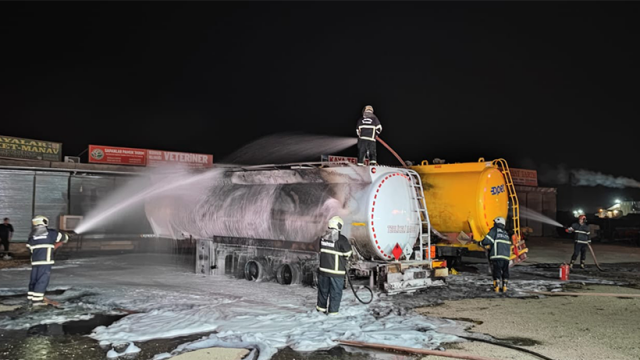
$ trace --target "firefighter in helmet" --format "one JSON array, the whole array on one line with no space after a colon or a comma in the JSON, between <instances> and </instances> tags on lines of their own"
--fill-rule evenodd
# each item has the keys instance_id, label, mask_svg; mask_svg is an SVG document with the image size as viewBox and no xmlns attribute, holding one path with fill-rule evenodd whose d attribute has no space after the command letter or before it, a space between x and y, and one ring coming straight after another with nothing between
<instances>
[{"instance_id":1,"label":"firefighter in helmet","mask_svg":"<svg viewBox=\"0 0 640 360\"><path fill-rule=\"evenodd\" d=\"M26 246L30 249L31 255L31 262L32 268L27 298L30 306L39 306L46 305L44 296L50 279L50 274L53 263L54 265L53 255L54 249L69 241L69 236L65 233L60 232L56 230L48 228L49 220L44 216L35 216L32 220L32 229Z\"/></svg>"},{"instance_id":2,"label":"firefighter in helmet","mask_svg":"<svg viewBox=\"0 0 640 360\"><path fill-rule=\"evenodd\" d=\"M320 239L320 261L318 273L318 281L317 285L318 291L317 303L316 310L325 313L329 315L337 315L339 310L346 273L346 266L347 260L352 253L351 245L345 236L340 234L345 222L338 216L334 216L328 222L328 226L324 234Z\"/></svg>"},{"instance_id":3,"label":"firefighter in helmet","mask_svg":"<svg viewBox=\"0 0 640 360\"><path fill-rule=\"evenodd\" d=\"M573 223L570 227L566 229L566 232L571 233L575 232L574 239L574 251L569 265L571 269L579 253L580 253L580 268L583 269L585 268L585 264L586 252L588 245L591 241L590 236L590 230L586 219L586 215L583 214L579 216L577 223Z\"/></svg>"},{"instance_id":4,"label":"firefighter in helmet","mask_svg":"<svg viewBox=\"0 0 640 360\"><path fill-rule=\"evenodd\" d=\"M480 243L483 246L488 247L489 251L489 256L492 267L493 284L493 288L496 293L501 292L506 293L509 279L509 268L512 243L508 234L505 229L506 225L506 221L504 217L496 217L494 220L494 225L486 236Z\"/></svg>"},{"instance_id":5,"label":"firefighter in helmet","mask_svg":"<svg viewBox=\"0 0 640 360\"><path fill-rule=\"evenodd\" d=\"M356 130L358 137L358 157L357 164L364 167L364 161L365 157L368 157L370 164L375 165L377 164L376 143L376 137L382 132L382 127L377 117L373 112L373 108L371 105L367 105L363 110L363 116L358 121Z\"/></svg>"}]
</instances>

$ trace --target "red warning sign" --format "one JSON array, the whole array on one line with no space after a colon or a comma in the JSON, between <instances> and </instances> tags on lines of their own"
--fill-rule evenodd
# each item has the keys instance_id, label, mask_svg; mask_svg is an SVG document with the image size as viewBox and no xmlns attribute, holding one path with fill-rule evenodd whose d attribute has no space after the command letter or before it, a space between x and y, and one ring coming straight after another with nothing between
<instances>
[{"instance_id":1,"label":"red warning sign","mask_svg":"<svg viewBox=\"0 0 640 360\"><path fill-rule=\"evenodd\" d=\"M399 244L397 242L392 251L392 253L396 260L398 260L403 253L403 251Z\"/></svg>"}]
</instances>

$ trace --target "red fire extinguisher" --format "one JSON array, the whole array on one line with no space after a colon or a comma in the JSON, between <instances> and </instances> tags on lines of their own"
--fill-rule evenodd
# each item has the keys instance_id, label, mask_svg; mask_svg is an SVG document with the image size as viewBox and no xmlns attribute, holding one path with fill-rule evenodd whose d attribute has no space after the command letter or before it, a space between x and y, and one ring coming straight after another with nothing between
<instances>
[{"instance_id":1,"label":"red fire extinguisher","mask_svg":"<svg viewBox=\"0 0 640 360\"><path fill-rule=\"evenodd\" d=\"M561 280L565 281L569 279L569 265L565 264L562 264L560 267L560 280Z\"/></svg>"}]
</instances>

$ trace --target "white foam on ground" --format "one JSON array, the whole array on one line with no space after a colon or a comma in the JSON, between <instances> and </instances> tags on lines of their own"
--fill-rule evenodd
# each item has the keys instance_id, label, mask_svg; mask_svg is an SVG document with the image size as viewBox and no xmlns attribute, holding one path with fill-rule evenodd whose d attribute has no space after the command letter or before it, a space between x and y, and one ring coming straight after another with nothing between
<instances>
[{"instance_id":1,"label":"white foam on ground","mask_svg":"<svg viewBox=\"0 0 640 360\"><path fill-rule=\"evenodd\" d=\"M118 358L118 357L132 354L136 354L142 350L138 347L132 342L128 344L128 346L122 353L118 353L115 349L111 349L107 354L107 358Z\"/></svg>"},{"instance_id":2,"label":"white foam on ground","mask_svg":"<svg viewBox=\"0 0 640 360\"><path fill-rule=\"evenodd\" d=\"M279 349L289 346L296 351L311 351L331 348L338 345L336 340L355 340L423 348L434 348L442 343L459 340L455 336L438 332L459 326L454 321L437 319L428 319L415 313L399 315L391 314L379 319L375 319L371 307L364 305L357 305L348 300L338 316L332 317L308 309L313 306L284 308L260 307L250 301L242 300L224 304L215 304L202 308L191 308L163 306L169 309L158 310L126 317L108 327L98 327L90 337L104 342L119 343L130 341L144 341L152 338L173 337L195 332L216 331L207 341L188 344L188 349L192 350L204 347L217 346L234 347L241 343L260 348L260 359L267 359ZM391 302L377 306L392 306ZM187 347L176 350L179 352Z\"/></svg>"},{"instance_id":3,"label":"white foam on ground","mask_svg":"<svg viewBox=\"0 0 640 360\"><path fill-rule=\"evenodd\" d=\"M90 336L106 346L203 333L215 332L204 339L182 345L170 353L158 355L157 359L176 355L180 352L213 346L258 348L261 360L268 359L281 348L290 347L298 351L310 351L333 348L339 340L354 340L420 348L435 349L445 342L460 341L454 334L462 334L467 324L450 320L425 317L410 311L398 311L397 303L406 295L378 297L369 305L359 304L349 289L345 289L339 317L331 317L315 312L317 292L312 288L300 286L285 286L272 282L259 283L219 276L203 277L173 266L171 256L130 254L75 261L77 268L61 268L52 272L50 289L63 286L73 287L61 295L49 296L69 309L55 310L55 318L47 312L0 321L0 328L27 328L37 323L58 322L80 319L95 313L123 309L139 312L125 317L110 325L95 328ZM17 287L3 289L5 293L26 292L27 274L23 272L0 272L0 283ZM471 276L451 276L452 283L491 281L487 275ZM542 285L538 282L512 281L511 288L535 289Z\"/></svg>"}]
</instances>

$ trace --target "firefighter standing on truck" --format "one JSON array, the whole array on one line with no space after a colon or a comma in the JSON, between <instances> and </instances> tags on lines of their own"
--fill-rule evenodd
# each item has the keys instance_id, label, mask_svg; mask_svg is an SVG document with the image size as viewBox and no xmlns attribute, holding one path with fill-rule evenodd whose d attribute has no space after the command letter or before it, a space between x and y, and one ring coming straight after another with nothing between
<instances>
[{"instance_id":1,"label":"firefighter standing on truck","mask_svg":"<svg viewBox=\"0 0 640 360\"><path fill-rule=\"evenodd\" d=\"M565 230L569 233L575 232L574 250L569 266L571 268L573 268L573 265L579 253L581 258L580 265L580 269L585 269L585 264L586 252L588 245L591 241L590 236L590 230L586 220L586 215L580 215L579 218L578 223L574 223L568 228Z\"/></svg>"},{"instance_id":2,"label":"firefighter standing on truck","mask_svg":"<svg viewBox=\"0 0 640 360\"><path fill-rule=\"evenodd\" d=\"M382 127L376 115L374 115L372 106L366 105L363 111L363 116L358 121L357 126L358 144L357 142L358 150L358 157L357 164L364 167L364 160L367 156L371 165L377 165L376 142L376 136L381 133Z\"/></svg>"},{"instance_id":3,"label":"firefighter standing on truck","mask_svg":"<svg viewBox=\"0 0 640 360\"><path fill-rule=\"evenodd\" d=\"M30 306L39 306L46 305L44 296L50 279L50 274L53 263L53 250L70 240L67 234L48 228L49 220L43 216L37 216L32 219L32 229L26 246L31 250L31 262L32 268L27 298Z\"/></svg>"},{"instance_id":4,"label":"firefighter standing on truck","mask_svg":"<svg viewBox=\"0 0 640 360\"><path fill-rule=\"evenodd\" d=\"M334 216L328 222L328 228L325 233L320 239L320 261L318 273L318 293L316 310L331 315L337 315L339 310L346 272L346 265L348 257L352 254L351 246L346 237L340 233L344 225L343 220L338 216Z\"/></svg>"},{"instance_id":5,"label":"firefighter standing on truck","mask_svg":"<svg viewBox=\"0 0 640 360\"><path fill-rule=\"evenodd\" d=\"M493 284L493 288L496 293L501 292L506 293L509 277L509 268L512 244L509 235L505 229L506 221L504 217L496 217L494 220L494 226L480 243L481 245L489 247L489 256L492 267Z\"/></svg>"}]
</instances>

